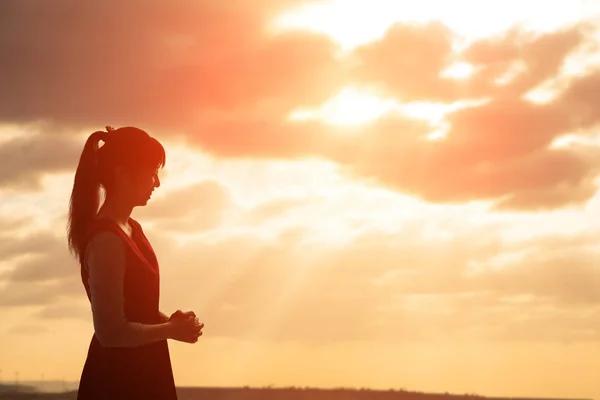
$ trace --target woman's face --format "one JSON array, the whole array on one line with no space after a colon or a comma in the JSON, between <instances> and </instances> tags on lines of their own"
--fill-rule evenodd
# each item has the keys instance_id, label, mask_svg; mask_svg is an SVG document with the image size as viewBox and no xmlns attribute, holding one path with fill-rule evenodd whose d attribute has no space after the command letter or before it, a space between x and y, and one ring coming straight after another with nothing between
<instances>
[{"instance_id":1,"label":"woman's face","mask_svg":"<svg viewBox=\"0 0 600 400\"><path fill-rule=\"evenodd\" d=\"M153 191L160 186L160 180L158 176L159 168L155 167L143 167L134 171L123 171L117 174L117 180L119 183L119 190L122 194L122 198L134 207L139 206L145 206L150 198Z\"/></svg>"}]
</instances>

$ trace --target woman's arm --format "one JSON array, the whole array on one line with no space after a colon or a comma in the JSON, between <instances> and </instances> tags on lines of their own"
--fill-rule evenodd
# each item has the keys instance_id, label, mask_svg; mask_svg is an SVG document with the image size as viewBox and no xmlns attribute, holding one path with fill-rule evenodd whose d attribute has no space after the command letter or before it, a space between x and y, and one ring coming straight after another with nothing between
<instances>
[{"instance_id":1,"label":"woman's arm","mask_svg":"<svg viewBox=\"0 0 600 400\"><path fill-rule=\"evenodd\" d=\"M170 317L165 314L161 311L159 311L160 318L163 323L168 322Z\"/></svg>"},{"instance_id":2,"label":"woman's arm","mask_svg":"<svg viewBox=\"0 0 600 400\"><path fill-rule=\"evenodd\" d=\"M106 347L135 347L170 338L171 334L171 324L167 322L153 325L131 322L126 319L124 312L124 306L123 285L125 269L125 249L121 240L114 232L104 231L96 235L91 241L86 250L86 264L89 274L88 282L90 287L94 329L100 344Z\"/></svg>"}]
</instances>

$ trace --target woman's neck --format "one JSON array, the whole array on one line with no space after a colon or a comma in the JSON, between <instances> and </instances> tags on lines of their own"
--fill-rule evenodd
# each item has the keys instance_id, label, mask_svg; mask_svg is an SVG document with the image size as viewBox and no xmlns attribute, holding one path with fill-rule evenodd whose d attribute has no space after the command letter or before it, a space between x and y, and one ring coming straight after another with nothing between
<instances>
[{"instance_id":1,"label":"woman's neck","mask_svg":"<svg viewBox=\"0 0 600 400\"><path fill-rule=\"evenodd\" d=\"M107 217L111 219L121 225L127 226L133 207L125 204L121 201L110 196L107 196L98 213L98 215L103 217Z\"/></svg>"}]
</instances>

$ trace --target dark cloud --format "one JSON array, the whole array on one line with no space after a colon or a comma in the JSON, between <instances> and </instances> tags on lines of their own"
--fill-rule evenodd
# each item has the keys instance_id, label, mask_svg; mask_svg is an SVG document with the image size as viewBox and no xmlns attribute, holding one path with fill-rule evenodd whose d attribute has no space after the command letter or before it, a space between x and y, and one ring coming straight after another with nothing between
<instances>
[{"instance_id":1,"label":"dark cloud","mask_svg":"<svg viewBox=\"0 0 600 400\"><path fill-rule=\"evenodd\" d=\"M17 235L11 232L3 232L0 236L0 261L8 261L20 256L36 257L42 255L52 253L57 247L63 244L57 237L50 233L46 232L38 232L28 235Z\"/></svg>"},{"instance_id":2,"label":"dark cloud","mask_svg":"<svg viewBox=\"0 0 600 400\"><path fill-rule=\"evenodd\" d=\"M65 239L46 232L36 232L19 238L7 237L2 242L3 246L0 246L0 258L8 268L0 274L0 306L10 307L19 306L31 306L49 304L62 297L69 297L83 294L78 264L69 254Z\"/></svg>"},{"instance_id":3,"label":"dark cloud","mask_svg":"<svg viewBox=\"0 0 600 400\"><path fill-rule=\"evenodd\" d=\"M299 157L310 154L337 161L354 178L371 180L391 188L434 202L459 202L473 200L496 200L500 209L541 210L581 204L590 199L595 190L593 179L598 171L597 148L550 148L553 141L561 136L586 127L584 123L594 111L593 106L578 108L574 104L586 102L593 104L593 91L586 95L585 86L577 82L552 104L536 104L523 100L522 95L558 74L566 56L582 46L588 30L579 26L544 35L527 34L517 28L501 38L474 43L463 55L452 55L452 37L444 27L435 24L420 27L397 25L380 41L359 48L355 54L362 62L355 72L361 82L379 84L388 94L405 101L423 100L455 101L472 98L489 98L486 103L457 110L448 116L449 131L442 141L429 141L424 138L433 130L429 125L394 116L387 116L368 126L348 128L333 128L310 122L296 123L282 122L278 116L250 122L244 119L205 127L194 138L206 150L227 157ZM443 69L461 57L475 64L478 74L464 81L447 80L439 76ZM525 68L504 85L495 84L494 80L509 72L516 62L524 63ZM496 69L493 74L485 68Z\"/></svg>"},{"instance_id":4,"label":"dark cloud","mask_svg":"<svg viewBox=\"0 0 600 400\"><path fill-rule=\"evenodd\" d=\"M557 104L564 112L569 113L582 129L593 128L600 122L600 69L596 68L572 81L557 100Z\"/></svg>"},{"instance_id":5,"label":"dark cloud","mask_svg":"<svg viewBox=\"0 0 600 400\"><path fill-rule=\"evenodd\" d=\"M454 124L445 139L433 141L425 140L426 127L391 117L377 122L360 138L353 137L354 143L345 147L340 147L332 157L340 163L346 173L357 179L364 179L433 202L459 202L484 199L500 201L498 207L506 209L531 210L553 209L573 204L581 204L590 199L595 191L593 180L598 170L597 147L550 148L549 144L558 136L560 127L568 125L559 114L548 108L532 105L522 101L504 102L499 101L457 112L448 118Z\"/></svg>"},{"instance_id":6,"label":"dark cloud","mask_svg":"<svg viewBox=\"0 0 600 400\"><path fill-rule=\"evenodd\" d=\"M40 133L34 136L13 139L0 143L0 188L12 188L32 190L40 189L40 178L47 174L74 170L76 166L84 144L69 137Z\"/></svg>"},{"instance_id":7,"label":"dark cloud","mask_svg":"<svg viewBox=\"0 0 600 400\"><path fill-rule=\"evenodd\" d=\"M156 131L160 137L184 133L191 144L215 155L232 158L288 158L320 157L338 162L346 172L359 179L367 179L429 201L448 202L488 199L500 201L500 208L534 210L584 203L594 190L592 179L597 172L597 161L577 149L550 150L548 146L556 137L588 127L596 120L595 73L572 83L555 103L537 106L522 100L522 95L557 76L567 56L589 45L589 26L579 25L544 34L532 34L516 27L503 35L473 43L463 54L453 53L453 33L441 24L393 25L382 39L359 47L348 60L337 58L334 43L324 36L296 31L274 36L266 31L269 19L297 1L262 0L258 2L180 1L164 4L153 0L141 6L136 2L71 3L65 2L5 1L1 4L0 53L10 55L0 66L0 83L4 101L0 106L0 121L18 124L41 120L73 128L80 127L132 124ZM488 103L458 111L448 117L450 131L443 141L431 142L423 139L432 127L391 116L368 126L347 128L333 127L313 122L291 123L287 117L297 107L316 107L349 83L376 84L383 93L403 101L439 101L447 103L467 99L488 99ZM40 138L43 142L13 142L5 145L7 167L0 176L0 184L34 184L39 170L50 172L71 166L81 147ZM455 61L469 61L477 70L471 78L460 80L441 78L440 73ZM520 64L513 78L501 85L494 82ZM29 149L26 157L15 158L23 146Z\"/></svg>"},{"instance_id":8,"label":"dark cloud","mask_svg":"<svg viewBox=\"0 0 600 400\"><path fill-rule=\"evenodd\" d=\"M453 202L477 199L501 200L500 208L532 210L556 208L567 205L580 204L591 198L595 190L592 180L597 173L598 163L589 155L590 149L549 149L550 145L558 137L585 127L582 123L589 108L564 107L566 99L573 98L582 103L593 99L585 95L587 86L577 82L556 103L537 105L523 100L519 97L547 80L556 76L566 57L585 42L587 27L579 26L547 34L527 34L516 28L502 37L475 42L461 55L452 58L451 35L440 25L410 26L399 25L392 28L382 40L361 47L356 53L363 62L358 71L360 77L368 82L379 83L391 95L407 100L432 100L451 101L484 97L490 100L482 105L464 108L450 114L447 121L451 127L445 139L433 142L422 139L431 128L424 126L416 127L407 135L407 122L391 118L365 129L363 151L355 151L345 167L357 177L366 177L433 202ZM475 75L467 80L453 81L440 78L439 73L455 59L465 60L475 65ZM524 64L524 69L502 86L493 81L506 74L518 62Z\"/></svg>"},{"instance_id":9,"label":"dark cloud","mask_svg":"<svg viewBox=\"0 0 600 400\"><path fill-rule=\"evenodd\" d=\"M241 1L224 2L211 0L200 1L174 1L167 6L160 2L105 2L101 4L61 2L9 1L2 3L1 53L8 55L0 68L0 87L4 87L0 119L17 123L41 119L76 126L132 124L175 131L192 128L203 115L220 115L224 119L232 111L238 116L242 109L274 106L279 110L295 106L298 102L317 103L327 98L341 77L333 56L333 43L322 37L298 32L270 38L265 26L274 13L295 2L266 0L249 3Z\"/></svg>"},{"instance_id":10,"label":"dark cloud","mask_svg":"<svg viewBox=\"0 0 600 400\"><path fill-rule=\"evenodd\" d=\"M79 273L78 264L72 257L68 251L63 241L56 241L55 246L50 250L37 255L31 255L14 263L14 267L11 273L7 274L7 278L12 281L31 282L42 282L65 278ZM31 241L29 245L35 246Z\"/></svg>"}]
</instances>

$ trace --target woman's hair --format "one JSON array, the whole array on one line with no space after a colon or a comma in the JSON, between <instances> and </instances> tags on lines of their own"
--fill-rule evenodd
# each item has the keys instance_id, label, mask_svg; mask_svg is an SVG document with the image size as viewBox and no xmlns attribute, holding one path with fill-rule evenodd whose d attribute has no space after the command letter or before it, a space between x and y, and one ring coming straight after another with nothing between
<instances>
[{"instance_id":1,"label":"woman's hair","mask_svg":"<svg viewBox=\"0 0 600 400\"><path fill-rule=\"evenodd\" d=\"M162 145L143 130L133 127L123 127L116 130L110 127L106 127L107 131L97 131L91 134L85 143L74 178L74 182L70 200L68 222L68 241L69 249L79 261L83 261L87 232L99 209L100 203L100 188L102 187L107 191L111 191L116 168L120 167L133 172L139 169L148 167L155 168L164 167L166 160L165 150ZM100 141L104 142L103 147L98 146Z\"/></svg>"}]
</instances>

